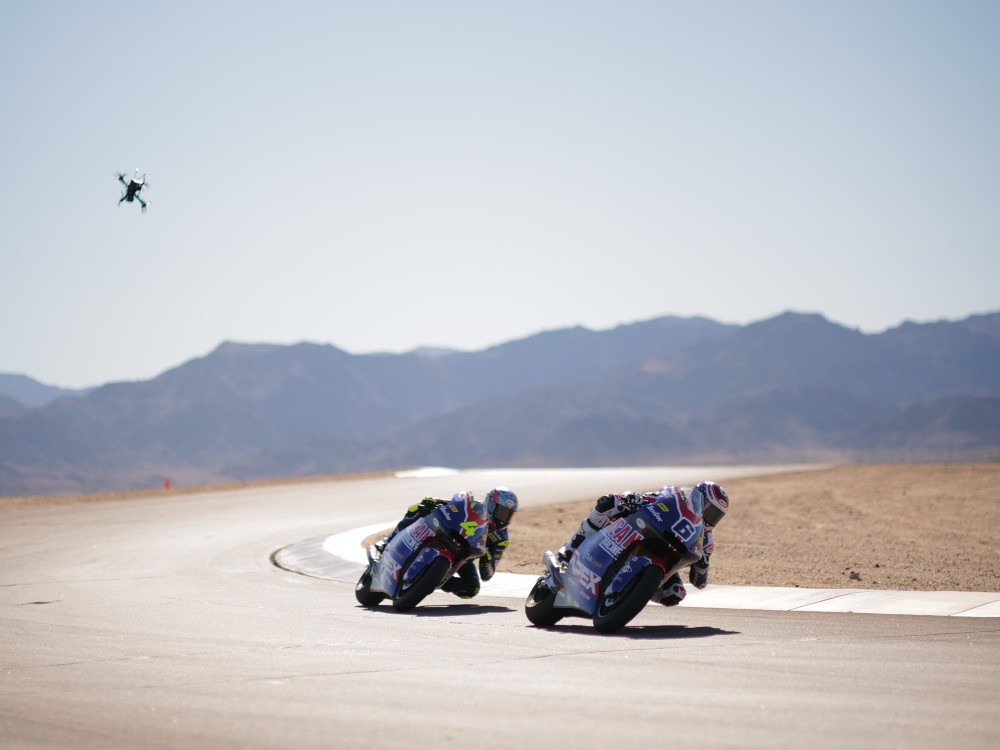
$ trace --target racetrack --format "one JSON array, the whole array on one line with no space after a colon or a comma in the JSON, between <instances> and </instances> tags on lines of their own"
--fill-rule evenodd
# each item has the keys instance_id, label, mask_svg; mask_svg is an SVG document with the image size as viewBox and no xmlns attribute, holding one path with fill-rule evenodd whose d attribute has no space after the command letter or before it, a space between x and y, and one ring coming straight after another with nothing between
<instances>
[{"instance_id":1,"label":"racetrack","mask_svg":"<svg viewBox=\"0 0 1000 750\"><path fill-rule=\"evenodd\" d=\"M469 488L479 496L494 483L514 487L525 506L594 497L610 487L700 480L702 471L701 470L480 471L454 476L345 480L11 511L0 513L0 609L3 619L0 743L3 747L419 747L432 745L595 747L614 744L697 743L701 747L997 747L1000 737L994 710L1000 696L1000 618L979 618L649 607L622 633L601 637L582 619L548 631L532 628L516 599L482 596L468 603L438 593L412 614L357 607L351 584L290 573L271 564L271 555L288 544L396 518L414 498ZM738 469L711 472L719 480L753 470Z\"/></svg>"}]
</instances>

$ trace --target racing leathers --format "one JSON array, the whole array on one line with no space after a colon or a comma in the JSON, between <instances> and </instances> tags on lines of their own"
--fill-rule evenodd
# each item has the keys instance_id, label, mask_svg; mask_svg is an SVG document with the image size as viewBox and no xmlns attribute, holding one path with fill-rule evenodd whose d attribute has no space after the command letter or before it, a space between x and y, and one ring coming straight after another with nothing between
<instances>
[{"instance_id":1,"label":"racing leathers","mask_svg":"<svg viewBox=\"0 0 1000 750\"><path fill-rule=\"evenodd\" d=\"M599 498L594 508L568 543L559 550L557 556L561 562L568 563L579 546L588 536L618 518L634 512L640 505L655 502L660 498L658 492L649 492L641 494L634 492L623 492L605 495ZM704 589L707 585L710 555L714 552L714 542L712 528L705 523L703 541L703 557L689 567L689 582L699 589ZM675 572L665 580L651 598L651 601L659 602L665 606L673 606L680 603L685 597L687 593L679 572ZM686 499L685 489L673 486L663 488L660 492L667 491Z\"/></svg>"},{"instance_id":2,"label":"racing leathers","mask_svg":"<svg viewBox=\"0 0 1000 750\"><path fill-rule=\"evenodd\" d=\"M464 599L472 598L479 593L481 581L491 580L508 545L508 531L505 526L501 527L491 517L487 529L485 552L477 559L471 559L462 564L453 576L441 586L442 590ZM409 507L393 531L375 545L380 554L395 534L431 513L438 506L449 502L441 498L425 497L418 503Z\"/></svg>"}]
</instances>

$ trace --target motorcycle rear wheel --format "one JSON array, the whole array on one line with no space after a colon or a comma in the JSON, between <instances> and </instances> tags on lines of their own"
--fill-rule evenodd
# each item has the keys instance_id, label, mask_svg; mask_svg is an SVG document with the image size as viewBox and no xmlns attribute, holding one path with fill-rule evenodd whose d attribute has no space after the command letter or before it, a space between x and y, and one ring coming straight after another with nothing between
<instances>
[{"instance_id":1,"label":"motorcycle rear wheel","mask_svg":"<svg viewBox=\"0 0 1000 750\"><path fill-rule=\"evenodd\" d=\"M594 628L602 633L612 633L618 631L634 618L643 609L663 580L663 572L658 566L649 565L633 578L628 587L616 597L613 603L607 604L607 598L602 594L593 618Z\"/></svg>"},{"instance_id":2,"label":"motorcycle rear wheel","mask_svg":"<svg viewBox=\"0 0 1000 750\"><path fill-rule=\"evenodd\" d=\"M385 598L385 594L371 591L372 576L371 573L371 566L367 567L356 585L355 591L356 599L362 606L369 607L376 606Z\"/></svg>"},{"instance_id":3,"label":"motorcycle rear wheel","mask_svg":"<svg viewBox=\"0 0 1000 750\"><path fill-rule=\"evenodd\" d=\"M530 622L538 627L549 627L557 623L564 616L555 609L555 592L548 588L544 577L540 577L529 593L525 603L525 613Z\"/></svg>"},{"instance_id":4,"label":"motorcycle rear wheel","mask_svg":"<svg viewBox=\"0 0 1000 750\"><path fill-rule=\"evenodd\" d=\"M441 584L450 567L449 561L443 557L437 557L428 565L408 587L393 599L392 606L396 611L405 612L412 609Z\"/></svg>"}]
</instances>

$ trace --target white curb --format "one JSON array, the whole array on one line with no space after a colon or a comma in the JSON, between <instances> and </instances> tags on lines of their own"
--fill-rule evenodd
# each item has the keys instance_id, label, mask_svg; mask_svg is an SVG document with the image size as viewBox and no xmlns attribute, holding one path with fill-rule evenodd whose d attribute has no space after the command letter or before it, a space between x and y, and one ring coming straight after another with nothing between
<instances>
[{"instance_id":1,"label":"white curb","mask_svg":"<svg viewBox=\"0 0 1000 750\"><path fill-rule=\"evenodd\" d=\"M850 612L857 613L978 617L1000 617L1000 593L987 593L940 591L889 591L850 589L814 589L783 587L753 587L710 584L706 589L700 591L689 586L688 596L679 606L688 607L816 612ZM363 565L367 565L367 557L361 543L367 536L395 526L396 521L391 520L350 530L326 538L322 548L332 556ZM538 576L499 572L489 581L484 582L481 591L483 595L513 598L525 598Z\"/></svg>"}]
</instances>

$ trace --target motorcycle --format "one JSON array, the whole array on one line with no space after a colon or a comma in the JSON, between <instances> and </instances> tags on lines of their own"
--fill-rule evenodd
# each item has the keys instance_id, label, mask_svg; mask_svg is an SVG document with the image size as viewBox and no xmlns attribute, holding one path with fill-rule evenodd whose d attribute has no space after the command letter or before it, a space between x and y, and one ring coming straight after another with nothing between
<instances>
[{"instance_id":1,"label":"motorcycle","mask_svg":"<svg viewBox=\"0 0 1000 750\"><path fill-rule=\"evenodd\" d=\"M542 558L548 572L537 580L526 599L525 610L528 619L538 627L550 627L566 616L589 617L598 632L613 633L622 628L640 612L667 577L699 560L703 553L703 512L682 491L664 487L654 501L642 504L633 512L618 519L584 539L566 566L549 550Z\"/></svg>"},{"instance_id":2,"label":"motorcycle","mask_svg":"<svg viewBox=\"0 0 1000 750\"><path fill-rule=\"evenodd\" d=\"M473 499L471 493L461 493L464 497L453 497L450 502L438 505L431 512L395 534L380 554L373 544L367 549L368 565L358 582L355 590L357 601L366 608L376 606L384 599L391 598L393 608L400 612L409 611L445 582L467 561L481 556L485 552L488 524L486 505Z\"/></svg>"}]
</instances>

